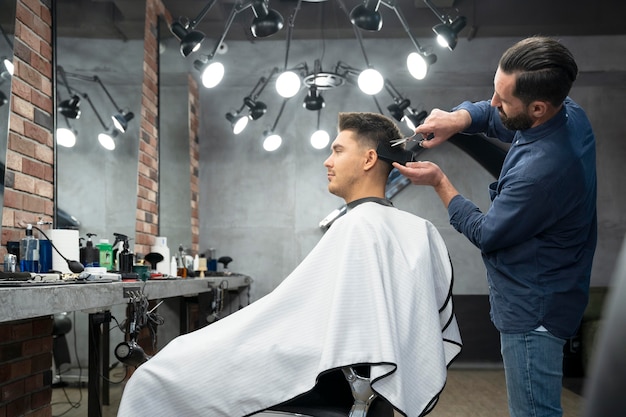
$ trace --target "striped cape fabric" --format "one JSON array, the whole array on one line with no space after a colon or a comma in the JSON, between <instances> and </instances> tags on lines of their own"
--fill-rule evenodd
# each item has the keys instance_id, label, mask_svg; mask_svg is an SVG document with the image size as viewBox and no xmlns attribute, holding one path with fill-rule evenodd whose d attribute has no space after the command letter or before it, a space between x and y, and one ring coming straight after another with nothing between
<instances>
[{"instance_id":1,"label":"striped cape fabric","mask_svg":"<svg viewBox=\"0 0 626 417\"><path fill-rule=\"evenodd\" d=\"M352 364L371 364L372 388L403 414L411 417L425 415L433 408L445 384L448 366L461 350L461 340L452 305L452 269L445 243L434 226L426 220L393 207L367 202L354 208L335 222L301 264L271 293L235 313L204 328L176 338L136 371L124 389L118 416L164 416L186 416L235 417L252 415L311 390L321 373Z\"/></svg>"}]
</instances>

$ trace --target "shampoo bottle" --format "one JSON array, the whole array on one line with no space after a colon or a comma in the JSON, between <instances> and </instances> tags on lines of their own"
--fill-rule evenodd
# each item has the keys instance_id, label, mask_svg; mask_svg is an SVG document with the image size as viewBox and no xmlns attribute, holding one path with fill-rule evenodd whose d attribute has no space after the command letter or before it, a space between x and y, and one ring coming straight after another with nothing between
<instances>
[{"instance_id":1,"label":"shampoo bottle","mask_svg":"<svg viewBox=\"0 0 626 417\"><path fill-rule=\"evenodd\" d=\"M28 223L25 237L20 240L20 270L23 272L32 272L37 273L39 268L39 240L33 236L32 225Z\"/></svg>"},{"instance_id":2,"label":"shampoo bottle","mask_svg":"<svg viewBox=\"0 0 626 417\"><path fill-rule=\"evenodd\" d=\"M87 233L87 238L86 246L80 248L80 262L86 267L99 267L100 257L100 253L98 248L93 246L92 237L97 235L92 233Z\"/></svg>"}]
</instances>

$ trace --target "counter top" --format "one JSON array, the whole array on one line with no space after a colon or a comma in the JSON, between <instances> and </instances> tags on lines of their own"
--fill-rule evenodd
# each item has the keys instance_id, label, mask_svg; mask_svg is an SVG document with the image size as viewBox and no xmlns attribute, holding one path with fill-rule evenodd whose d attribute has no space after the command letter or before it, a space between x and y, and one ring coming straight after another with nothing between
<instances>
[{"instance_id":1,"label":"counter top","mask_svg":"<svg viewBox=\"0 0 626 417\"><path fill-rule=\"evenodd\" d=\"M136 281L100 282L94 281L78 283L70 283L16 287L0 287L0 322L24 319L70 311L85 311L90 313L109 309L114 305L127 303L129 299L129 292L142 290L151 299L157 299L181 296L188 296L204 292L208 292L219 286L234 289L251 285L252 280L249 276L238 274L200 278Z\"/></svg>"}]
</instances>

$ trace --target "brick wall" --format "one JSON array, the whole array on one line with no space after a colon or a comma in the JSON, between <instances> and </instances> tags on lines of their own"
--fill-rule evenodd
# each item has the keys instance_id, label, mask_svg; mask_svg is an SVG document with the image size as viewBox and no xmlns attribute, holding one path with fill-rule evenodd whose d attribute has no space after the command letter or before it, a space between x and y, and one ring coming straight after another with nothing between
<instances>
[{"instance_id":1,"label":"brick wall","mask_svg":"<svg viewBox=\"0 0 626 417\"><path fill-rule=\"evenodd\" d=\"M191 228L192 246L191 248L194 253L199 253L199 155L199 139L198 135L199 129L199 98L198 83L190 73L188 77L189 91L189 119L190 157L191 205Z\"/></svg>"},{"instance_id":2,"label":"brick wall","mask_svg":"<svg viewBox=\"0 0 626 417\"><path fill-rule=\"evenodd\" d=\"M8 241L19 240L24 234L24 223L35 223L42 215L46 221L52 220L54 191L53 182L53 170L54 156L53 152L52 117L53 108L52 93L52 48L51 13L49 1L36 0L17 0L16 5L16 19L14 45L14 59L15 71L12 81L12 91L8 141L6 160L4 207L2 214L2 246Z\"/></svg>"},{"instance_id":3,"label":"brick wall","mask_svg":"<svg viewBox=\"0 0 626 417\"><path fill-rule=\"evenodd\" d=\"M144 50L141 121L139 146L138 185L138 190L134 252L139 253L148 253L154 243L154 239L159 233L158 202L159 185L158 160L158 58L158 19L161 14L169 24L173 21L169 12L160 0L147 0L144 37ZM198 205L199 197L198 172L199 150L198 140L199 114L199 102L197 82L189 75L189 130L191 163L190 168L191 194L191 207L192 251L197 254L199 250L199 228Z\"/></svg>"},{"instance_id":4,"label":"brick wall","mask_svg":"<svg viewBox=\"0 0 626 417\"><path fill-rule=\"evenodd\" d=\"M51 316L40 318L0 323L0 416L5 417L27 416L32 417L48 417L52 415L50 403L52 391L51 386L52 374L51 370L52 362L52 350L53 340L52 336L53 320Z\"/></svg>"}]
</instances>

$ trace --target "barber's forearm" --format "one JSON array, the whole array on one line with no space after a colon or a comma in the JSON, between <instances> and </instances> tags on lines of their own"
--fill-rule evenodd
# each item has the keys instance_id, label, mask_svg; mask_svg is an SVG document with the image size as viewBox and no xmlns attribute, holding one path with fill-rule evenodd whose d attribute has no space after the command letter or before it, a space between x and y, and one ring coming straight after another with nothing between
<instances>
[{"instance_id":1,"label":"barber's forearm","mask_svg":"<svg viewBox=\"0 0 626 417\"><path fill-rule=\"evenodd\" d=\"M459 193L445 175L444 175L442 179L433 187L436 192L440 198L446 209L447 209L451 201L455 196L459 195Z\"/></svg>"}]
</instances>

